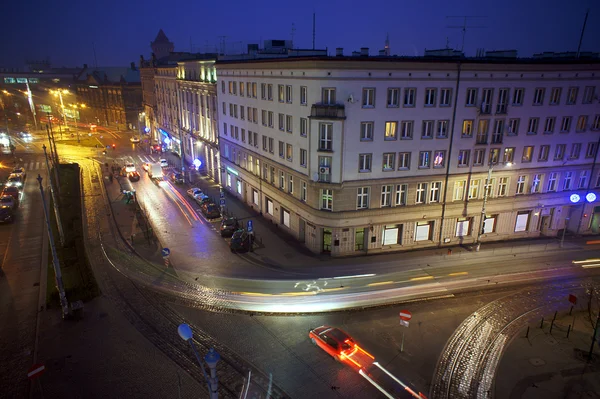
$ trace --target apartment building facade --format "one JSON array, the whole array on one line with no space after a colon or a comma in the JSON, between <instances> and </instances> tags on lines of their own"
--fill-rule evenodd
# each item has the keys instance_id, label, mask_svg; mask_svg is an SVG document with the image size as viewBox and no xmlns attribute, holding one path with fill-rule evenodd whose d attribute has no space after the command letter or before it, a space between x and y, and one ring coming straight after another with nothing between
<instances>
[{"instance_id":1,"label":"apartment building facade","mask_svg":"<svg viewBox=\"0 0 600 399\"><path fill-rule=\"evenodd\" d=\"M600 62L553 60L481 60L426 58L369 57L364 55L355 57L320 57L267 60L221 61L217 62L221 162L224 186L313 251L347 255L471 243L562 234L563 229L580 234L598 233L600 217L600 179L597 152L600 135Z\"/></svg>"}]
</instances>

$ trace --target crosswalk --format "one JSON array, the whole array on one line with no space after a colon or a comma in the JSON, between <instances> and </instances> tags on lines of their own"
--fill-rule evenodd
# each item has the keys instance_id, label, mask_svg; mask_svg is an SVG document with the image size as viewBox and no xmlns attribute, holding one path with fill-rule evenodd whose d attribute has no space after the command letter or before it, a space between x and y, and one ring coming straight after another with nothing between
<instances>
[{"instance_id":1,"label":"crosswalk","mask_svg":"<svg viewBox=\"0 0 600 399\"><path fill-rule=\"evenodd\" d=\"M26 162L18 162L14 164L15 169L16 168L21 168L21 167L25 169L25 171L46 170L46 165L44 161L28 161L30 162L24 161Z\"/></svg>"}]
</instances>

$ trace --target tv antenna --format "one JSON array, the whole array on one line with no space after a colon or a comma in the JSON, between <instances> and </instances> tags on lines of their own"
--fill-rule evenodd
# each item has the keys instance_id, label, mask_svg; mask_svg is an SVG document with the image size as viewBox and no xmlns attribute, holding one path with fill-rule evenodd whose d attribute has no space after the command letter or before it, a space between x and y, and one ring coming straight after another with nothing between
<instances>
[{"instance_id":1,"label":"tv antenna","mask_svg":"<svg viewBox=\"0 0 600 399\"><path fill-rule=\"evenodd\" d=\"M467 29L481 29L486 27L484 26L476 26L468 25L469 20L487 18L487 16L447 16L446 19L463 19L463 25L453 25L447 26L447 28L456 29L460 29L462 32L462 37L461 52L464 52L464 47L465 37Z\"/></svg>"},{"instance_id":2,"label":"tv antenna","mask_svg":"<svg viewBox=\"0 0 600 399\"><path fill-rule=\"evenodd\" d=\"M294 47L294 38L296 30L295 25L296 24L292 23L291 32L292 50Z\"/></svg>"}]
</instances>

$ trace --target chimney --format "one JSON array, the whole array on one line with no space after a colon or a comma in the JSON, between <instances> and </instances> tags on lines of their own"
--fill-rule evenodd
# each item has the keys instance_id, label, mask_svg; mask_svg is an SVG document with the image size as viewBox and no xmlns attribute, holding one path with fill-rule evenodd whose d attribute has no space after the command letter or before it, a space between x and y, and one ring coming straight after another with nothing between
<instances>
[{"instance_id":1,"label":"chimney","mask_svg":"<svg viewBox=\"0 0 600 399\"><path fill-rule=\"evenodd\" d=\"M136 70L135 62L131 62L130 65L130 66L132 70Z\"/></svg>"},{"instance_id":2,"label":"chimney","mask_svg":"<svg viewBox=\"0 0 600 399\"><path fill-rule=\"evenodd\" d=\"M343 56L343 48L338 48L340 47L336 48L336 56L340 57Z\"/></svg>"},{"instance_id":3,"label":"chimney","mask_svg":"<svg viewBox=\"0 0 600 399\"><path fill-rule=\"evenodd\" d=\"M386 56L386 51L385 49L383 50L379 50L379 56Z\"/></svg>"},{"instance_id":4,"label":"chimney","mask_svg":"<svg viewBox=\"0 0 600 399\"><path fill-rule=\"evenodd\" d=\"M369 48L364 47L360 49L360 55L363 56L369 56Z\"/></svg>"}]
</instances>

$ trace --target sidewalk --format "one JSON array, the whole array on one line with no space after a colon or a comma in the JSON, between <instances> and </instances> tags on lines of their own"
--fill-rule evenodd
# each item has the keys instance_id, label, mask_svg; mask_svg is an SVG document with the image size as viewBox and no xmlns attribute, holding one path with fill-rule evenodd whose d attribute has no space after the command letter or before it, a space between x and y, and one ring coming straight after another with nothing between
<instances>
[{"instance_id":1,"label":"sidewalk","mask_svg":"<svg viewBox=\"0 0 600 399\"><path fill-rule=\"evenodd\" d=\"M510 344L500 361L495 382L495 397L499 399L527 399L596 398L600 392L600 345L595 344L592 360L588 362L588 357L593 329L587 309L587 303L574 309L570 316L568 311L559 312L550 333L551 322L555 314L544 315L543 329L541 320L529 326L529 332L526 338L527 330L522 331ZM592 317L595 322L595 313Z\"/></svg>"},{"instance_id":2,"label":"sidewalk","mask_svg":"<svg viewBox=\"0 0 600 399\"><path fill-rule=\"evenodd\" d=\"M235 216L245 224L247 220L252 219L258 246L254 251L245 255L249 258L272 265L283 265L291 269L295 268L302 269L317 262L325 266L369 264L382 264L391 262L398 263L428 264L453 260L458 258L466 262L470 260L480 262L486 258L497 258L501 256L513 256L517 254L536 253L544 253L550 251L560 251L560 240L554 237L482 243L480 252L474 252L470 248L458 246L439 248L428 248L370 255L363 254L341 257L334 257L324 254L316 254L312 252L286 232L264 218L255 210L225 190L226 207L228 214ZM215 200L219 200L219 186L211 179L195 170L189 170L189 178L192 183L182 187L183 192L189 187L198 187ZM566 236L564 244L564 250L577 250L590 249L586 244L590 237L572 237ZM180 165L180 159L169 152L160 156L167 159L173 165Z\"/></svg>"}]
</instances>

